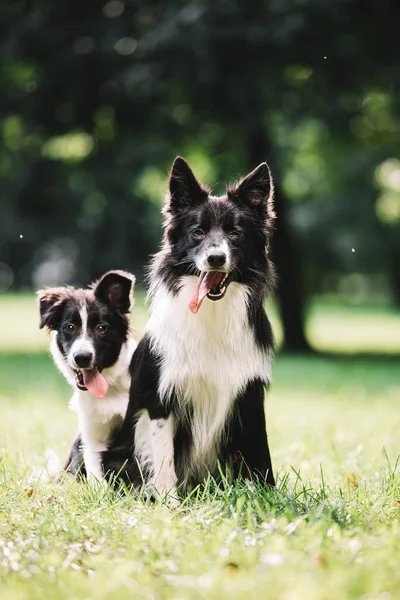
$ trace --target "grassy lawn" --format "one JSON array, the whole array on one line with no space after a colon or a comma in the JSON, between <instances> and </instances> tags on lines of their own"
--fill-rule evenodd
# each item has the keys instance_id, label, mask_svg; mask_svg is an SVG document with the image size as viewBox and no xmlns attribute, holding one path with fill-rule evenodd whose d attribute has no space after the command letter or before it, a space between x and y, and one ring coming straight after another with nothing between
<instances>
[{"instance_id":1,"label":"grassy lawn","mask_svg":"<svg viewBox=\"0 0 400 600\"><path fill-rule=\"evenodd\" d=\"M37 331L38 320L33 296L6 296L0 300L1 331L0 348L0 600L23 599L172 599L272 599L297 600L362 598L367 600L400 598L400 485L396 462L399 454L400 410L400 315L387 309L360 309L317 303L311 307L308 329L313 343L323 349L355 353L367 349L387 353L376 357L327 354L313 357L276 356L273 387L267 398L269 439L279 482L275 491L255 489L248 483L218 489L210 483L176 510L146 504L141 498L126 498L72 483L59 485L50 481L45 467L49 448L63 458L75 431L76 419L66 406L71 392L48 358L46 333ZM146 315L140 292L133 322L138 333L142 331Z\"/></svg>"}]
</instances>

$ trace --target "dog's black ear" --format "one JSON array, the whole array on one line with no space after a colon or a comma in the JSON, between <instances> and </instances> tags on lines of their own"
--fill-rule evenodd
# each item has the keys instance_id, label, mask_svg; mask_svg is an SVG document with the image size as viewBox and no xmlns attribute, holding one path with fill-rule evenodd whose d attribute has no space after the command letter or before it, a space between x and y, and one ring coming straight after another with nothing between
<instances>
[{"instance_id":1,"label":"dog's black ear","mask_svg":"<svg viewBox=\"0 0 400 600\"><path fill-rule=\"evenodd\" d=\"M39 328L41 329L46 326L50 330L57 330L60 325L63 308L68 297L66 288L61 287L59 288L50 288L37 291L37 298L39 306L40 320Z\"/></svg>"},{"instance_id":2,"label":"dog's black ear","mask_svg":"<svg viewBox=\"0 0 400 600\"><path fill-rule=\"evenodd\" d=\"M182 157L177 157L172 166L169 179L169 197L167 201L168 206L173 210L177 210L193 203L198 203L206 200L208 196L209 192L208 188L199 182L195 177L187 162Z\"/></svg>"},{"instance_id":3,"label":"dog's black ear","mask_svg":"<svg viewBox=\"0 0 400 600\"><path fill-rule=\"evenodd\" d=\"M263 162L250 173L236 184L229 186L227 192L230 199L234 201L241 201L259 212L266 217L269 226L271 225L275 217L273 206L273 197L274 189L272 177L267 163Z\"/></svg>"},{"instance_id":4,"label":"dog's black ear","mask_svg":"<svg viewBox=\"0 0 400 600\"><path fill-rule=\"evenodd\" d=\"M123 314L128 313L133 303L133 289L135 281L135 276L127 272L119 270L114 270L106 273L95 283L93 289L95 297L109 305L114 310L116 310Z\"/></svg>"}]
</instances>

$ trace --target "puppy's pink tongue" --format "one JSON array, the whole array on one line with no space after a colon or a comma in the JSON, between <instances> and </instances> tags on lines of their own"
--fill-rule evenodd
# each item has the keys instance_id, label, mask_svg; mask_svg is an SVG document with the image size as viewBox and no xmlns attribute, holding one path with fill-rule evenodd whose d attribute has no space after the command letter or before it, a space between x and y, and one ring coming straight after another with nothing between
<instances>
[{"instance_id":1,"label":"puppy's pink tongue","mask_svg":"<svg viewBox=\"0 0 400 600\"><path fill-rule=\"evenodd\" d=\"M191 299L189 303L189 308L192 313L196 314L200 308L202 302L211 289L218 286L221 282L224 276L224 272L213 271L211 272L201 272L200 276L198 280L194 294Z\"/></svg>"},{"instance_id":2,"label":"puppy's pink tongue","mask_svg":"<svg viewBox=\"0 0 400 600\"><path fill-rule=\"evenodd\" d=\"M95 396L100 399L104 397L107 393L108 389L108 383L98 370L97 368L87 370L82 370L82 373L85 387Z\"/></svg>"}]
</instances>

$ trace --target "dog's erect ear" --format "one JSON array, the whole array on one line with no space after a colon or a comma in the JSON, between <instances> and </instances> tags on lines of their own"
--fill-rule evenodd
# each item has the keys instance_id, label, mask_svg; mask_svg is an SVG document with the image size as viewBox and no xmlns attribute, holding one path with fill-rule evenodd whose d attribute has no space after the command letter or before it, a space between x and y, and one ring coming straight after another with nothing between
<instances>
[{"instance_id":1,"label":"dog's erect ear","mask_svg":"<svg viewBox=\"0 0 400 600\"><path fill-rule=\"evenodd\" d=\"M50 288L37 291L37 297L39 306L40 320L39 328L41 329L46 326L49 330L57 330L60 326L62 311L67 298L66 288L59 287L61 288Z\"/></svg>"},{"instance_id":2,"label":"dog's erect ear","mask_svg":"<svg viewBox=\"0 0 400 600\"><path fill-rule=\"evenodd\" d=\"M273 196L274 188L270 170L266 162L263 162L255 169L235 185L229 186L227 192L230 199L236 201L240 201L259 211L267 217L267 219L271 224L275 217L273 206Z\"/></svg>"},{"instance_id":3,"label":"dog's erect ear","mask_svg":"<svg viewBox=\"0 0 400 600\"><path fill-rule=\"evenodd\" d=\"M95 297L109 305L113 310L117 310L121 313L128 313L133 303L133 289L135 281L135 276L127 272L118 270L114 270L106 273L95 283L93 289Z\"/></svg>"},{"instance_id":4,"label":"dog's erect ear","mask_svg":"<svg viewBox=\"0 0 400 600\"><path fill-rule=\"evenodd\" d=\"M208 188L199 182L195 177L187 162L182 157L177 157L172 166L169 179L169 197L166 204L173 210L178 210L188 205L201 202L207 199L209 192Z\"/></svg>"}]
</instances>

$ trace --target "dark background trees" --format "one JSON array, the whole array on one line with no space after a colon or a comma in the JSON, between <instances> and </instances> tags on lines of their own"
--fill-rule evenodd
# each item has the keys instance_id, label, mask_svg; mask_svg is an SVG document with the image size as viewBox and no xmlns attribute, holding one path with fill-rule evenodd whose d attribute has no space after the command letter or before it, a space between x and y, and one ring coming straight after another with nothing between
<instances>
[{"instance_id":1,"label":"dark background trees","mask_svg":"<svg viewBox=\"0 0 400 600\"><path fill-rule=\"evenodd\" d=\"M0 30L0 108L2 136L0 151L0 286L4 289L65 282L86 283L110 267L128 268L141 275L149 253L157 248L160 235L160 211L169 165L177 153L186 156L199 176L220 190L227 180L240 176L267 158L276 180L277 229L272 252L280 278L278 296L288 350L305 350L308 346L303 326L309 295L346 290L356 296L388 295L400 305L400 227L399 92L400 59L398 45L400 6L387 0L280 0L260 1L219 0L199 2L121 1L33 0L3 3Z\"/></svg>"}]
</instances>

